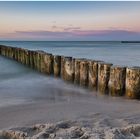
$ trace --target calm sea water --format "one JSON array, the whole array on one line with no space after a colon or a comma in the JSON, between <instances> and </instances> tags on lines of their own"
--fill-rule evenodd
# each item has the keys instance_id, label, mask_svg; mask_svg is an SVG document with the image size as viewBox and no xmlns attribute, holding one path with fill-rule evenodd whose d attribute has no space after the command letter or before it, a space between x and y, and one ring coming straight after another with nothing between
<instances>
[{"instance_id":1,"label":"calm sea water","mask_svg":"<svg viewBox=\"0 0 140 140\"><path fill-rule=\"evenodd\" d=\"M10 105L21 104L25 102L31 102L37 99L39 101L45 100L53 102L64 100L69 100L74 97L74 99L77 97L83 98L89 92L82 89L65 83L59 79L54 78L45 76L22 65L14 61L5 58L0 56L0 107ZM134 66L140 66L140 44L123 44L119 42L43 42L21 41L23 42L13 41L14 42L1 41L0 44L8 45L18 47L26 48L36 50L42 50L46 51L50 53L68 56L72 56L78 58L86 58L98 60L103 60L107 62L111 62L114 64Z\"/></svg>"},{"instance_id":2,"label":"calm sea water","mask_svg":"<svg viewBox=\"0 0 140 140\"><path fill-rule=\"evenodd\" d=\"M53 42L47 42L35 41L37 42L29 41L14 41L10 42L4 41L6 42L0 42L0 44L9 45L17 47L20 47L29 49L42 50L46 51L50 53L63 55L76 57L77 58L86 58L98 60L102 60L108 62L110 62L117 65L138 66L140 66L140 43L131 43L111 42L57 42L59 41Z\"/></svg>"}]
</instances>

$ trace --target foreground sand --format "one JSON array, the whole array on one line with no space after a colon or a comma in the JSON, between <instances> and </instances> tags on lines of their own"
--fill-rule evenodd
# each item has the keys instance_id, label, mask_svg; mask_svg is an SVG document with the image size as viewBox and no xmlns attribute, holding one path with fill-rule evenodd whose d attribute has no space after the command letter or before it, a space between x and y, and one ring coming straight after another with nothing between
<instances>
[{"instance_id":1,"label":"foreground sand","mask_svg":"<svg viewBox=\"0 0 140 140\"><path fill-rule=\"evenodd\" d=\"M112 120L111 118L107 118L103 119L101 118L100 114L94 114L92 117L88 118L84 118L84 120L70 121L63 121L53 124L49 123L45 124L38 124L33 126L25 127L21 127L13 128L9 130L6 130L0 131L0 138L19 138L17 139L24 138L35 138L33 139L40 138L51 138L49 139L58 138L66 138L64 139L71 138L85 138L83 139L92 138L97 138L95 139L101 138L105 138L109 139L111 138L115 139L131 138L140 138L140 124L132 124L128 122L125 120ZM120 127L116 127L112 128L110 125L110 123L122 123L126 125L127 126Z\"/></svg>"},{"instance_id":2,"label":"foreground sand","mask_svg":"<svg viewBox=\"0 0 140 140\"><path fill-rule=\"evenodd\" d=\"M10 107L4 108L0 110L1 117L0 119L1 129L0 134L0 138L140 138L140 118L139 101L134 100L130 100L115 98L91 98L77 99L70 101L61 101L61 103L49 103L44 102L21 105Z\"/></svg>"}]
</instances>

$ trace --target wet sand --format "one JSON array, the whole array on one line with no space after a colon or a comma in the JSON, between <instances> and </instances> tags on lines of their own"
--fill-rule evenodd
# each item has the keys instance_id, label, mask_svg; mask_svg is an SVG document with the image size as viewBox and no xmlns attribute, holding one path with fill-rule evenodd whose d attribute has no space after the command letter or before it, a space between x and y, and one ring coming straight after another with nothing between
<instances>
[{"instance_id":1,"label":"wet sand","mask_svg":"<svg viewBox=\"0 0 140 140\"><path fill-rule=\"evenodd\" d=\"M1 99L5 104L0 103L0 138L15 138L13 137L20 138L87 138L139 138L140 122L140 101L136 100L128 100L123 98L115 97L103 96L96 93L96 92L85 89L66 83L59 79L42 75L10 60L5 60L5 63L1 64L6 68L0 72L3 77L2 77L0 85L1 91L0 90ZM15 67L11 69L5 69L8 67L4 65L8 64ZM37 124L44 124L40 125L35 126ZM7 77L7 73L10 75Z\"/></svg>"}]
</instances>

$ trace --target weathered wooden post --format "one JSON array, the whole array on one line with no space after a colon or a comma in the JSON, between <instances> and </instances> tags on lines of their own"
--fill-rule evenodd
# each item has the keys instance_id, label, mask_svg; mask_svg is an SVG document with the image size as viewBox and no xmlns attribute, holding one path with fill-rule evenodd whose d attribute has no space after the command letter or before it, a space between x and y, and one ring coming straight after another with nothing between
<instances>
[{"instance_id":1,"label":"weathered wooden post","mask_svg":"<svg viewBox=\"0 0 140 140\"><path fill-rule=\"evenodd\" d=\"M21 55L20 50L20 48L16 48L18 49L18 62L20 62Z\"/></svg>"},{"instance_id":2,"label":"weathered wooden post","mask_svg":"<svg viewBox=\"0 0 140 140\"><path fill-rule=\"evenodd\" d=\"M88 61L84 59L80 61L80 86L88 87L88 80L89 82L88 78L88 74L89 68Z\"/></svg>"},{"instance_id":3,"label":"weathered wooden post","mask_svg":"<svg viewBox=\"0 0 140 140\"><path fill-rule=\"evenodd\" d=\"M1 53L3 56L4 52L4 46L1 46Z\"/></svg>"},{"instance_id":4,"label":"weathered wooden post","mask_svg":"<svg viewBox=\"0 0 140 140\"><path fill-rule=\"evenodd\" d=\"M41 71L41 54L39 54L43 51L37 50L36 53L36 63L37 67L36 65L38 71Z\"/></svg>"},{"instance_id":5,"label":"weathered wooden post","mask_svg":"<svg viewBox=\"0 0 140 140\"><path fill-rule=\"evenodd\" d=\"M9 58L12 58L12 49L13 48L9 47Z\"/></svg>"},{"instance_id":6,"label":"weathered wooden post","mask_svg":"<svg viewBox=\"0 0 140 140\"><path fill-rule=\"evenodd\" d=\"M6 47L4 47L4 56L6 56Z\"/></svg>"},{"instance_id":7,"label":"weathered wooden post","mask_svg":"<svg viewBox=\"0 0 140 140\"><path fill-rule=\"evenodd\" d=\"M3 56L5 56L5 46L4 48L3 46L2 51Z\"/></svg>"},{"instance_id":8,"label":"weathered wooden post","mask_svg":"<svg viewBox=\"0 0 140 140\"><path fill-rule=\"evenodd\" d=\"M1 45L1 55L4 55L4 46Z\"/></svg>"},{"instance_id":9,"label":"weathered wooden post","mask_svg":"<svg viewBox=\"0 0 140 140\"><path fill-rule=\"evenodd\" d=\"M26 48L24 51L26 51L24 53L25 61L25 65L29 66L29 52Z\"/></svg>"},{"instance_id":10,"label":"weathered wooden post","mask_svg":"<svg viewBox=\"0 0 140 140\"><path fill-rule=\"evenodd\" d=\"M31 68L35 68L34 67L33 54L33 51L31 50L29 50L29 65Z\"/></svg>"},{"instance_id":11,"label":"weathered wooden post","mask_svg":"<svg viewBox=\"0 0 140 140\"><path fill-rule=\"evenodd\" d=\"M40 65L40 71L41 73L45 73L46 69L45 68L45 52L44 51L40 51L39 53L40 63L39 61Z\"/></svg>"},{"instance_id":12,"label":"weathered wooden post","mask_svg":"<svg viewBox=\"0 0 140 140\"><path fill-rule=\"evenodd\" d=\"M23 58L24 60L23 55L23 49L21 47L20 52L21 55L20 62L23 63Z\"/></svg>"},{"instance_id":13,"label":"weathered wooden post","mask_svg":"<svg viewBox=\"0 0 140 140\"><path fill-rule=\"evenodd\" d=\"M127 68L126 71L126 97L133 99L140 99L140 67L129 67L131 68Z\"/></svg>"},{"instance_id":14,"label":"weathered wooden post","mask_svg":"<svg viewBox=\"0 0 140 140\"><path fill-rule=\"evenodd\" d=\"M1 44L0 46L0 56L1 54Z\"/></svg>"},{"instance_id":15,"label":"weathered wooden post","mask_svg":"<svg viewBox=\"0 0 140 140\"><path fill-rule=\"evenodd\" d=\"M11 47L11 58L14 59L14 49L15 48Z\"/></svg>"},{"instance_id":16,"label":"weathered wooden post","mask_svg":"<svg viewBox=\"0 0 140 140\"><path fill-rule=\"evenodd\" d=\"M100 93L107 94L108 92L108 85L110 74L110 68L112 65L113 64L103 62L99 62L98 65L98 90Z\"/></svg>"},{"instance_id":17,"label":"weathered wooden post","mask_svg":"<svg viewBox=\"0 0 140 140\"><path fill-rule=\"evenodd\" d=\"M3 54L3 47L4 46L0 45L0 52L2 56Z\"/></svg>"},{"instance_id":18,"label":"weathered wooden post","mask_svg":"<svg viewBox=\"0 0 140 140\"><path fill-rule=\"evenodd\" d=\"M16 60L18 61L19 53L18 52L18 48L16 48L16 52L17 58Z\"/></svg>"},{"instance_id":19,"label":"weathered wooden post","mask_svg":"<svg viewBox=\"0 0 140 140\"><path fill-rule=\"evenodd\" d=\"M51 75L53 72L53 55L45 52L43 51L38 51L38 65L39 71L48 75Z\"/></svg>"},{"instance_id":20,"label":"weathered wooden post","mask_svg":"<svg viewBox=\"0 0 140 140\"><path fill-rule=\"evenodd\" d=\"M67 81L72 82L74 81L74 62L75 60L71 57L64 57L64 65L63 70L64 68L63 73L63 79Z\"/></svg>"},{"instance_id":21,"label":"weathered wooden post","mask_svg":"<svg viewBox=\"0 0 140 140\"><path fill-rule=\"evenodd\" d=\"M21 63L24 64L24 49L21 49Z\"/></svg>"},{"instance_id":22,"label":"weathered wooden post","mask_svg":"<svg viewBox=\"0 0 140 140\"><path fill-rule=\"evenodd\" d=\"M112 66L110 70L110 75L109 82L108 87L109 85L109 93L113 96L121 96L125 94L125 87L126 73L126 67L116 66Z\"/></svg>"},{"instance_id":23,"label":"weathered wooden post","mask_svg":"<svg viewBox=\"0 0 140 140\"><path fill-rule=\"evenodd\" d=\"M22 49L20 47L20 63L22 63Z\"/></svg>"},{"instance_id":24,"label":"weathered wooden post","mask_svg":"<svg viewBox=\"0 0 140 140\"><path fill-rule=\"evenodd\" d=\"M46 53L43 55L44 67L44 73L49 75L53 74L53 55L48 53Z\"/></svg>"},{"instance_id":25,"label":"weathered wooden post","mask_svg":"<svg viewBox=\"0 0 140 140\"><path fill-rule=\"evenodd\" d=\"M8 52L7 46L5 49L5 56L7 56Z\"/></svg>"},{"instance_id":26,"label":"weathered wooden post","mask_svg":"<svg viewBox=\"0 0 140 140\"><path fill-rule=\"evenodd\" d=\"M2 45L0 45L0 55L2 55Z\"/></svg>"},{"instance_id":27,"label":"weathered wooden post","mask_svg":"<svg viewBox=\"0 0 140 140\"><path fill-rule=\"evenodd\" d=\"M5 56L7 56L7 48L5 48Z\"/></svg>"},{"instance_id":28,"label":"weathered wooden post","mask_svg":"<svg viewBox=\"0 0 140 140\"><path fill-rule=\"evenodd\" d=\"M37 52L35 51L33 51L33 57L34 69L38 70L37 69Z\"/></svg>"},{"instance_id":29,"label":"weathered wooden post","mask_svg":"<svg viewBox=\"0 0 140 140\"><path fill-rule=\"evenodd\" d=\"M6 57L10 58L10 47L8 47L8 55L7 53L8 56Z\"/></svg>"},{"instance_id":30,"label":"weathered wooden post","mask_svg":"<svg viewBox=\"0 0 140 140\"><path fill-rule=\"evenodd\" d=\"M89 71L88 75L89 79L89 87L90 89L94 89L97 90L98 74L98 62L100 61L91 61L93 60L89 61Z\"/></svg>"},{"instance_id":31,"label":"weathered wooden post","mask_svg":"<svg viewBox=\"0 0 140 140\"><path fill-rule=\"evenodd\" d=\"M12 58L12 49L13 48L9 47L9 58Z\"/></svg>"},{"instance_id":32,"label":"weathered wooden post","mask_svg":"<svg viewBox=\"0 0 140 140\"><path fill-rule=\"evenodd\" d=\"M26 60L25 49L23 49L23 62L21 62L25 65L26 64Z\"/></svg>"},{"instance_id":33,"label":"weathered wooden post","mask_svg":"<svg viewBox=\"0 0 140 140\"><path fill-rule=\"evenodd\" d=\"M17 48L14 48L14 53L15 55L14 54L15 57L16 62L18 57L17 52Z\"/></svg>"},{"instance_id":34,"label":"weathered wooden post","mask_svg":"<svg viewBox=\"0 0 140 140\"><path fill-rule=\"evenodd\" d=\"M53 67L54 75L55 77L59 77L61 72L61 56L57 55L54 55L53 60Z\"/></svg>"},{"instance_id":35,"label":"weathered wooden post","mask_svg":"<svg viewBox=\"0 0 140 140\"><path fill-rule=\"evenodd\" d=\"M6 51L5 53L5 46L4 48L3 46L2 51L3 56L5 56Z\"/></svg>"},{"instance_id":36,"label":"weathered wooden post","mask_svg":"<svg viewBox=\"0 0 140 140\"><path fill-rule=\"evenodd\" d=\"M61 78L64 79L64 60L65 56L61 56L61 70L60 75L61 73Z\"/></svg>"},{"instance_id":37,"label":"weathered wooden post","mask_svg":"<svg viewBox=\"0 0 140 140\"><path fill-rule=\"evenodd\" d=\"M80 62L81 60L77 58L76 60L75 58L75 65L74 63L75 71L75 75L74 73L75 77L74 80L74 84L78 84L79 86L80 82Z\"/></svg>"},{"instance_id":38,"label":"weathered wooden post","mask_svg":"<svg viewBox=\"0 0 140 140\"><path fill-rule=\"evenodd\" d=\"M14 59L17 60L17 51L15 47L14 50Z\"/></svg>"}]
</instances>

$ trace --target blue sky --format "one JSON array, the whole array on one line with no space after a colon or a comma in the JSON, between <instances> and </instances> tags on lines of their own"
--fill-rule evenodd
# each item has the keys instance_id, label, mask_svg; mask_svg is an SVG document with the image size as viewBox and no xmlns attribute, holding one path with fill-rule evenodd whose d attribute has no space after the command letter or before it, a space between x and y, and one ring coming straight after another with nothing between
<instances>
[{"instance_id":1,"label":"blue sky","mask_svg":"<svg viewBox=\"0 0 140 140\"><path fill-rule=\"evenodd\" d=\"M111 1L105 2L98 1L98 2L93 1L91 2L63 2L31 2L4 2L0 1L0 15L1 19L0 26L0 40L140 40L140 2L125 2L119 1L115 2Z\"/></svg>"}]
</instances>

